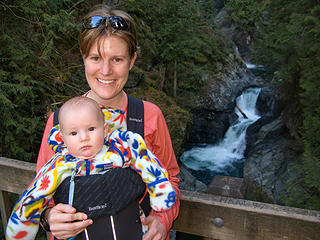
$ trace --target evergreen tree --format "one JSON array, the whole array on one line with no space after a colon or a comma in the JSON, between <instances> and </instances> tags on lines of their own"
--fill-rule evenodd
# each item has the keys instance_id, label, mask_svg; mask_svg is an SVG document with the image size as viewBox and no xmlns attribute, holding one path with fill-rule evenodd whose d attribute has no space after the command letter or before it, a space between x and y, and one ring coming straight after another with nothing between
<instances>
[{"instance_id":1,"label":"evergreen tree","mask_svg":"<svg viewBox=\"0 0 320 240\"><path fill-rule=\"evenodd\" d=\"M192 90L198 90L203 84L201 77L205 72L214 71L215 62L224 62L225 56L223 45L220 40L214 33L211 26L208 24L200 13L199 2L192 0L176 0L178 1L162 0L158 1L152 0L135 1L133 5L130 1L126 2L125 9L131 8L135 9L135 13L140 15L151 29L154 36L155 46L153 54L153 67L158 68L161 76L159 86L174 97L179 91Z\"/></svg>"},{"instance_id":2,"label":"evergreen tree","mask_svg":"<svg viewBox=\"0 0 320 240\"><path fill-rule=\"evenodd\" d=\"M81 58L78 52L76 37L78 33L78 26L74 24L75 20L73 1L51 1L37 0L25 1L15 0L13 1L1 1L0 6L1 15L0 52L0 87L0 99L2 103L0 114L1 139L0 152L1 156L9 157L29 161L35 161L44 127L45 120L50 110L55 108L54 104L64 101L68 96L83 93L86 83L84 79L79 77L77 72L82 70L80 62Z\"/></svg>"},{"instance_id":3,"label":"evergreen tree","mask_svg":"<svg viewBox=\"0 0 320 240\"><path fill-rule=\"evenodd\" d=\"M306 12L299 15L301 21L299 27L301 36L303 37L301 44L298 45L299 51L299 62L302 67L301 72L301 79L300 84L303 91L301 95L301 102L304 116L302 133L305 149L303 156L303 163L306 176L306 182L311 189L315 189L311 193L308 202L308 207L320 210L320 103L320 42L316 40L320 38L320 4L316 4L315 0L313 4L309 1L304 2L308 7L309 11Z\"/></svg>"},{"instance_id":4,"label":"evergreen tree","mask_svg":"<svg viewBox=\"0 0 320 240\"><path fill-rule=\"evenodd\" d=\"M287 203L300 207L316 209L320 209L320 131L320 63L320 42L318 41L320 34L320 5L319 1L299 0L270 0L266 6L265 22L259 27L261 40L258 44L260 48L259 52L261 57L260 60L270 68L277 72L276 78L282 86L282 90L285 94L285 104L284 115L291 134L295 136L298 141L302 139L304 146L304 152L302 156L302 168L304 177L300 183L305 187L305 191L301 192L296 192L294 188L289 199L287 199Z\"/></svg>"},{"instance_id":5,"label":"evergreen tree","mask_svg":"<svg viewBox=\"0 0 320 240\"><path fill-rule=\"evenodd\" d=\"M234 22L238 23L242 31L243 31L248 34L252 35L256 28L256 23L260 21L261 15L260 7L261 1L253 0L228 0L225 5L226 9L228 12L230 17Z\"/></svg>"}]
</instances>

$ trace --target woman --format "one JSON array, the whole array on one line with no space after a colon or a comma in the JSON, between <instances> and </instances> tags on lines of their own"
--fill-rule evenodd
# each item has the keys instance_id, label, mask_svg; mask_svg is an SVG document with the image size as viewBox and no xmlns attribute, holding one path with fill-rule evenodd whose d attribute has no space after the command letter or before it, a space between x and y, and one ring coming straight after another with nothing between
<instances>
[{"instance_id":1,"label":"woman","mask_svg":"<svg viewBox=\"0 0 320 240\"><path fill-rule=\"evenodd\" d=\"M123 90L128 78L129 72L133 66L137 56L137 42L135 25L131 17L123 11L115 10L111 10L107 5L97 5L90 11L84 19L83 26L83 30L79 37L79 44L85 67L85 73L90 89L84 96L92 98L102 106L120 110L124 113L127 111L128 97ZM168 171L170 181L177 193L177 199L179 199L179 191L178 187L179 181L177 177L179 170L173 150L169 133L165 120L161 111L157 106L144 100L144 138L148 148L157 156ZM81 232L88 226L92 224L92 220L88 219L84 213L77 213L74 208L68 205L59 204L55 206L47 208L43 215L44 220L49 224L52 234L59 239L74 236ZM179 200L168 211L159 213L152 211L148 217L141 219L142 224L148 225L149 229L148 233L144 236L143 240L156 239L168 239L169 231L172 225L173 220L178 216L179 210ZM53 124L53 113L48 119L38 157L37 166L38 171L50 158L54 154L50 149L47 142L47 137ZM126 128L126 121L120 121L119 126Z\"/></svg>"}]
</instances>

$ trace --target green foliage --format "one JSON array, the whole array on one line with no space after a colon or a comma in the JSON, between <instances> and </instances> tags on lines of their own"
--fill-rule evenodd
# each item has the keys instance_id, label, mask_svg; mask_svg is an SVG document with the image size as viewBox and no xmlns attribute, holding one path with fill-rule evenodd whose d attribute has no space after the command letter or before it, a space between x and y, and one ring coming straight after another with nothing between
<instances>
[{"instance_id":1,"label":"green foliage","mask_svg":"<svg viewBox=\"0 0 320 240\"><path fill-rule=\"evenodd\" d=\"M282 89L285 96L285 117L296 124L293 126L287 125L290 129L292 133L296 131L295 137L303 139L304 147L304 152L302 156L302 169L304 170L300 185L304 184L305 190L301 191L292 190L287 202L295 204L295 206L312 208L319 210L320 194L320 99L320 43L318 40L320 36L320 5L319 1L300 0L288 0L284 1L276 0L270 0L266 6L264 20L259 26L259 36L261 41L257 43L259 50L260 60L271 69L277 72L276 79L283 85Z\"/></svg>"},{"instance_id":2,"label":"green foliage","mask_svg":"<svg viewBox=\"0 0 320 240\"><path fill-rule=\"evenodd\" d=\"M199 1L199 6L201 13L202 17L203 16L207 23L213 26L215 25L214 20L214 14L216 7L217 9L216 2L218 1L214 0L207 0L203 1Z\"/></svg>"},{"instance_id":3,"label":"green foliage","mask_svg":"<svg viewBox=\"0 0 320 240\"><path fill-rule=\"evenodd\" d=\"M254 0L227 0L225 6L232 20L240 24L240 26L241 30L245 32L250 34L254 32L256 28L255 23L259 21L261 17L260 1Z\"/></svg>"},{"instance_id":4,"label":"green foliage","mask_svg":"<svg viewBox=\"0 0 320 240\"><path fill-rule=\"evenodd\" d=\"M96 1L55 0L51 1L39 0L24 1L20 0L6 0L0 2L0 46L0 98L2 105L0 112L0 127L5 130L0 133L0 156L35 162L37 155L45 123L49 114L68 98L84 93L89 88L85 79L82 61L78 48L77 37L81 28L79 24L80 20ZM192 0L179 1L159 0L127 0L120 3L116 8L121 8L131 14L137 23L138 39L141 49L136 65L140 71L132 71L132 78L146 84L146 72L155 73L159 76L160 69L164 69L164 85L160 87L161 77L155 78L157 90L163 90L172 95L173 78L175 71L177 75L178 85L177 93L186 90L197 90L203 83L200 76L209 71L214 71L215 63L224 61L225 55L221 42L216 36L209 25L200 14L198 3ZM169 118L179 119L179 117L168 114ZM178 120L172 119L172 128ZM178 62L175 67L174 61Z\"/></svg>"},{"instance_id":5,"label":"green foliage","mask_svg":"<svg viewBox=\"0 0 320 240\"><path fill-rule=\"evenodd\" d=\"M178 91L189 90L198 90L203 84L201 76L210 69L214 69L214 63L220 61L225 61L222 44L214 34L211 28L200 13L199 5L196 1L190 0L179 0L175 1L163 0L141 0L137 1L124 1L122 7L130 12L143 19L142 23L144 23L143 27L137 29L146 30L145 25L150 26L150 29L154 43L151 57L152 63L154 69L165 68L165 75L164 90L171 95L173 95L172 90L174 75L176 71L178 82ZM144 54L145 46L141 46L142 54ZM150 55L150 50L146 52ZM177 65L173 64L176 60Z\"/></svg>"},{"instance_id":6,"label":"green foliage","mask_svg":"<svg viewBox=\"0 0 320 240\"><path fill-rule=\"evenodd\" d=\"M313 197L313 202L320 202L320 146L320 90L320 42L314 40L320 38L320 4L313 6L311 6L310 12L301 16L300 34L304 37L302 43L303 47L299 45L299 60L301 67L301 77L300 84L303 91L301 94L301 102L304 116L302 132L303 140L304 138L305 151L303 155L303 159L304 169L306 173L306 183L311 187L315 189L318 194L317 198ZM320 209L319 203L317 206Z\"/></svg>"},{"instance_id":7,"label":"green foliage","mask_svg":"<svg viewBox=\"0 0 320 240\"><path fill-rule=\"evenodd\" d=\"M76 46L76 39L78 27L74 22L76 17L72 8L73 1L2 1L0 5L1 14L0 53L1 64L0 69L0 98L2 105L0 112L1 132L0 136L1 140L0 155L28 161L35 161L44 127L45 120L51 104L63 101L71 95L77 95L83 92L85 84L85 80L76 75L82 70L80 63L81 59ZM79 58L78 62L73 60Z\"/></svg>"}]
</instances>

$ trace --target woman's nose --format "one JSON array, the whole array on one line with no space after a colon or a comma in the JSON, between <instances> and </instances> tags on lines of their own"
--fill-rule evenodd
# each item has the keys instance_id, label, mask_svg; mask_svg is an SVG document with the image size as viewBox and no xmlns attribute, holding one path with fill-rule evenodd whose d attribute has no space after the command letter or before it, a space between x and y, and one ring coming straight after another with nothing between
<instances>
[{"instance_id":1,"label":"woman's nose","mask_svg":"<svg viewBox=\"0 0 320 240\"><path fill-rule=\"evenodd\" d=\"M112 69L111 64L107 61L102 61L101 63L100 70L101 74L106 75L110 75L112 73Z\"/></svg>"}]
</instances>

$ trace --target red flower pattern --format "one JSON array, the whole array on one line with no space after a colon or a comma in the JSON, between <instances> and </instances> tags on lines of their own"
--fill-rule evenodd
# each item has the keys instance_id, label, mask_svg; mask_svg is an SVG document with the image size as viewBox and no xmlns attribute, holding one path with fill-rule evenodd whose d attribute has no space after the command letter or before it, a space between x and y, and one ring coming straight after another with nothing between
<instances>
[{"instance_id":1,"label":"red flower pattern","mask_svg":"<svg viewBox=\"0 0 320 240\"><path fill-rule=\"evenodd\" d=\"M115 122L119 120L120 122L121 125L124 119L125 119L125 115L123 114L119 114L119 116L113 120Z\"/></svg>"},{"instance_id":2,"label":"red flower pattern","mask_svg":"<svg viewBox=\"0 0 320 240\"><path fill-rule=\"evenodd\" d=\"M50 183L49 177L50 176L46 175L41 179L40 189L38 190L46 190L48 187Z\"/></svg>"},{"instance_id":3,"label":"red flower pattern","mask_svg":"<svg viewBox=\"0 0 320 240\"><path fill-rule=\"evenodd\" d=\"M27 231L20 231L13 237L16 239L21 239L27 236L28 232L27 234Z\"/></svg>"}]
</instances>

